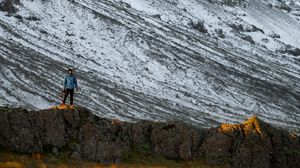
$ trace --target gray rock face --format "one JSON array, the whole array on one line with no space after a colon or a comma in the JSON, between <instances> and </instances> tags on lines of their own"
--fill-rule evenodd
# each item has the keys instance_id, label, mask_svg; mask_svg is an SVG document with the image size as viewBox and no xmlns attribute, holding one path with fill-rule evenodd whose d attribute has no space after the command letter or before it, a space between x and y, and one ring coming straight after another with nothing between
<instances>
[{"instance_id":1,"label":"gray rock face","mask_svg":"<svg viewBox=\"0 0 300 168\"><path fill-rule=\"evenodd\" d=\"M160 123L158 122L142 121L135 123L125 122L97 117L85 108L80 107L73 110L54 110L30 111L19 109L0 108L0 146L6 148L24 153L51 152L56 156L61 152L68 152L70 156L79 159L85 159L107 163L121 163L123 158L123 152L133 149L136 145L145 145L150 146L148 150L167 158L172 159L188 160L197 159L205 156L208 163L213 165L228 164L235 168L243 167L264 168L268 167L277 168L299 167L300 151L299 137L281 130L276 129L265 123L259 120L255 117L242 124L232 125L228 124L224 124L217 128L205 129L199 129L177 122Z\"/></svg>"},{"instance_id":2,"label":"gray rock face","mask_svg":"<svg viewBox=\"0 0 300 168\"><path fill-rule=\"evenodd\" d=\"M134 145L150 144L154 152L161 154L166 157L174 159L191 159L195 157L197 153L197 148L203 138L196 129L190 128L180 123L158 123L143 121L136 123L129 123L100 118L94 115L85 108L79 108L75 110L47 110L30 112L22 109L7 109L3 108L0 113L0 146L14 150L27 153L55 151L55 154L63 148L70 150L73 157L108 163L120 162L122 159L122 151L129 148Z\"/></svg>"}]
</instances>

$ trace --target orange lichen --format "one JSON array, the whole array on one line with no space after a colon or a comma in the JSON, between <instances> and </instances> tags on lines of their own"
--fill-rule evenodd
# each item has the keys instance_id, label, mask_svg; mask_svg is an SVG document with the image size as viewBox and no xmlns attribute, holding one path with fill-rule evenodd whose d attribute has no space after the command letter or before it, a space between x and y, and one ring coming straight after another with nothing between
<instances>
[{"instance_id":1,"label":"orange lichen","mask_svg":"<svg viewBox=\"0 0 300 168\"><path fill-rule=\"evenodd\" d=\"M111 124L116 125L116 124L120 124L122 122L116 119L112 119L112 120Z\"/></svg>"},{"instance_id":2,"label":"orange lichen","mask_svg":"<svg viewBox=\"0 0 300 168\"><path fill-rule=\"evenodd\" d=\"M243 123L242 124L246 130L244 131L251 132L251 130L256 130L258 134L261 134L262 132L260 122L258 120L257 116L255 116L249 119Z\"/></svg>"},{"instance_id":3,"label":"orange lichen","mask_svg":"<svg viewBox=\"0 0 300 168\"><path fill-rule=\"evenodd\" d=\"M75 106L74 105L70 105L62 104L63 105L53 106L52 105L51 109L60 110L73 109L75 109Z\"/></svg>"},{"instance_id":4,"label":"orange lichen","mask_svg":"<svg viewBox=\"0 0 300 168\"><path fill-rule=\"evenodd\" d=\"M221 124L219 128L218 129L219 132L227 134L225 133L231 133L238 129L239 125L237 124Z\"/></svg>"},{"instance_id":5,"label":"orange lichen","mask_svg":"<svg viewBox=\"0 0 300 168\"><path fill-rule=\"evenodd\" d=\"M263 133L262 132L261 126L259 121L257 117L255 116L240 124L221 124L218 129L218 130L220 133L224 133L226 134L234 132L239 129L243 130L244 134L246 135L252 133L254 131L255 131L259 134Z\"/></svg>"},{"instance_id":6,"label":"orange lichen","mask_svg":"<svg viewBox=\"0 0 300 168\"><path fill-rule=\"evenodd\" d=\"M297 138L297 134L293 132L289 132L291 133L289 134L291 138L296 139Z\"/></svg>"}]
</instances>

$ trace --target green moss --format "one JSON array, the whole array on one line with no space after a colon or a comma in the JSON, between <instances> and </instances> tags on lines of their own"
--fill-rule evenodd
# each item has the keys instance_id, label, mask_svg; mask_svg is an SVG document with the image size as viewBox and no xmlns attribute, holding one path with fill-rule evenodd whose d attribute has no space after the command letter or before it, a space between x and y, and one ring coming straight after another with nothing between
<instances>
[{"instance_id":1,"label":"green moss","mask_svg":"<svg viewBox=\"0 0 300 168\"><path fill-rule=\"evenodd\" d=\"M284 149L284 153L287 155L300 155L300 150L289 148L285 146Z\"/></svg>"},{"instance_id":2,"label":"green moss","mask_svg":"<svg viewBox=\"0 0 300 168\"><path fill-rule=\"evenodd\" d=\"M124 153L124 163L123 163L117 167L122 168L138 168L142 167L147 168L151 168L155 167L162 168L222 168L225 166L210 166L205 163L204 159L201 159L193 161L180 161L170 160L149 151L150 145L145 144L143 145L139 145ZM7 161L11 161L23 165L24 168L31 168L40 167L41 163L45 164L46 167L54 168L59 167L82 167L89 168L102 167L108 168L115 167L110 165L106 166L100 164L100 163L74 159L69 157L63 158L59 156L54 156L48 153L41 154L41 160L34 159L31 154L23 154L16 152L9 151L0 148L0 166L1 168L1 163L5 163Z\"/></svg>"},{"instance_id":3,"label":"green moss","mask_svg":"<svg viewBox=\"0 0 300 168\"><path fill-rule=\"evenodd\" d=\"M184 167L191 168L211 168L214 166L210 166L206 164L205 159L200 159L192 161L175 160L171 160L164 157L151 151L151 146L148 144L141 144L143 145L139 145L132 147L132 148L122 152L123 160L124 164L135 165L141 165L147 167L151 166L150 167L154 166L170 168L180 168ZM217 168L218 166L213 167Z\"/></svg>"},{"instance_id":4,"label":"green moss","mask_svg":"<svg viewBox=\"0 0 300 168\"><path fill-rule=\"evenodd\" d=\"M142 149L146 151L150 151L151 147L149 144L144 144L140 146L142 147Z\"/></svg>"},{"instance_id":5,"label":"green moss","mask_svg":"<svg viewBox=\"0 0 300 168\"><path fill-rule=\"evenodd\" d=\"M33 168L48 167L52 168L63 167L69 168L78 167L93 168L97 167L101 167L99 163L86 161L82 160L79 160L68 157L65 158L57 157L53 155L48 153L44 153L40 154L41 158L42 159L33 158L33 154L27 154L16 152L10 151L3 149L0 148L0 167L4 165L9 161L10 163L14 163L18 165L23 165L20 167L29 168ZM14 166L3 166L6 167L16 167ZM43 164L40 163L42 163L46 166L40 166Z\"/></svg>"},{"instance_id":6,"label":"green moss","mask_svg":"<svg viewBox=\"0 0 300 168\"><path fill-rule=\"evenodd\" d=\"M7 107L0 107L0 112L11 112L13 110Z\"/></svg>"},{"instance_id":7,"label":"green moss","mask_svg":"<svg viewBox=\"0 0 300 168\"><path fill-rule=\"evenodd\" d=\"M161 156L150 151L150 145L148 144L142 144L144 145L139 145L135 146L130 149L127 150L122 153L124 163L136 164L151 165L173 164L176 162L173 160L169 160Z\"/></svg>"},{"instance_id":8,"label":"green moss","mask_svg":"<svg viewBox=\"0 0 300 168\"><path fill-rule=\"evenodd\" d=\"M228 165L231 165L232 161L232 158L228 156L224 156L226 157L222 157L222 163L223 165L227 165L227 167L231 167Z\"/></svg>"},{"instance_id":9,"label":"green moss","mask_svg":"<svg viewBox=\"0 0 300 168\"><path fill-rule=\"evenodd\" d=\"M60 148L57 148L57 154L54 154L53 152L55 147L54 147L50 145L43 146L43 149L44 155L47 155L49 161L50 161L55 164L66 164L69 159L70 159L70 155L72 154L72 149L71 151L70 146L72 146L76 144L75 142L71 141L71 142L64 146Z\"/></svg>"}]
</instances>

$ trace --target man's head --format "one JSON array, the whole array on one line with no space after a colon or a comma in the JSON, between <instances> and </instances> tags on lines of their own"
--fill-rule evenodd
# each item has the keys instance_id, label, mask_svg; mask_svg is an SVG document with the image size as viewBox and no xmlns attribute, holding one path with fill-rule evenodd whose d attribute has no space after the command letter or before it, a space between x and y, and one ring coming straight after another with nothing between
<instances>
[{"instance_id":1,"label":"man's head","mask_svg":"<svg viewBox=\"0 0 300 168\"><path fill-rule=\"evenodd\" d=\"M68 74L73 74L73 70L72 69L68 69Z\"/></svg>"}]
</instances>

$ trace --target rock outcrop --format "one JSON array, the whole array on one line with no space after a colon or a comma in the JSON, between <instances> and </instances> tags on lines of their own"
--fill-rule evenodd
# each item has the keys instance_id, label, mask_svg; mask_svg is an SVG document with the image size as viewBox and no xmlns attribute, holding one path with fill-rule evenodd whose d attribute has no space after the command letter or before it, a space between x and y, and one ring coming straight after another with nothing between
<instances>
[{"instance_id":1,"label":"rock outcrop","mask_svg":"<svg viewBox=\"0 0 300 168\"><path fill-rule=\"evenodd\" d=\"M19 4L20 2L20 0L5 0L1 2L0 0L0 11L5 11L9 13L7 14L11 14L16 12L17 10L15 6L13 5L15 4Z\"/></svg>"},{"instance_id":2,"label":"rock outcrop","mask_svg":"<svg viewBox=\"0 0 300 168\"><path fill-rule=\"evenodd\" d=\"M230 6L234 6L241 5L246 2L244 1L246 0L209 0L209 2L213 2L213 3L225 5Z\"/></svg>"},{"instance_id":3,"label":"rock outcrop","mask_svg":"<svg viewBox=\"0 0 300 168\"><path fill-rule=\"evenodd\" d=\"M200 131L180 123L159 123L147 121L141 121L137 123L120 122L120 121L101 118L94 115L87 109L79 107L73 110L53 110L29 111L22 109L5 109L0 110L0 146L17 151L28 153L60 151L67 148L72 156L79 158L102 162L104 163L121 162L122 158L122 151L127 150L136 145L150 145L153 151L171 159L191 159L197 157L199 146L206 136L207 130Z\"/></svg>"},{"instance_id":4,"label":"rock outcrop","mask_svg":"<svg viewBox=\"0 0 300 168\"><path fill-rule=\"evenodd\" d=\"M227 164L235 168L244 167L263 168L270 167L274 168L299 167L300 163L300 150L299 137L282 130L277 129L261 121L255 117L242 124L233 125L227 124L223 124L217 128L205 129L200 129L178 122L169 122L163 123L159 122L143 121L132 123L98 117L85 108L79 107L72 110L55 110L29 111L22 109L18 109L0 108L0 146L11 150L28 153L45 152L59 153L62 152L68 152L70 156L80 159L85 159L107 163L121 163L123 158L123 152L130 150L136 146L141 145L145 145L149 146L149 150L162 156L171 159L191 160L206 157L208 164Z\"/></svg>"},{"instance_id":5,"label":"rock outcrop","mask_svg":"<svg viewBox=\"0 0 300 168\"><path fill-rule=\"evenodd\" d=\"M223 124L217 128L212 130L202 146L204 152L206 156L207 161L212 164L220 164L228 162L235 168L243 167L244 168L266 168L295 167L299 167L300 163L300 150L299 139L295 134L289 133L283 130L277 129L260 120L256 117L253 117L241 124Z\"/></svg>"}]
</instances>

